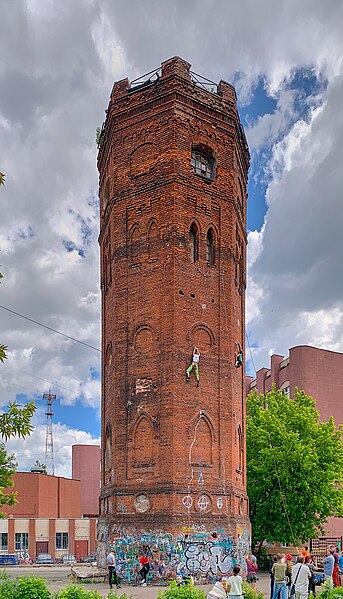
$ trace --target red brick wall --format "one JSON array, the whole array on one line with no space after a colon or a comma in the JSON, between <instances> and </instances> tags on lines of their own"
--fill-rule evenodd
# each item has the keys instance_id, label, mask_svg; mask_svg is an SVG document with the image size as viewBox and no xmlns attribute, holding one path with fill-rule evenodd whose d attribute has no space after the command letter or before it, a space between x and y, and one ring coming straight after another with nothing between
<instances>
[{"instance_id":1,"label":"red brick wall","mask_svg":"<svg viewBox=\"0 0 343 599\"><path fill-rule=\"evenodd\" d=\"M30 519L29 522L29 536L28 534L29 542L29 546L28 550L31 557L34 557L36 554L36 523L35 519Z\"/></svg>"},{"instance_id":2,"label":"red brick wall","mask_svg":"<svg viewBox=\"0 0 343 599\"><path fill-rule=\"evenodd\" d=\"M10 554L14 553L15 543L15 535L14 531L15 527L15 523L14 519L10 518L9 517L8 524L8 553Z\"/></svg>"},{"instance_id":3,"label":"red brick wall","mask_svg":"<svg viewBox=\"0 0 343 599\"><path fill-rule=\"evenodd\" d=\"M56 541L56 523L55 519L49 519L49 550L48 552L53 556L55 555Z\"/></svg>"},{"instance_id":4,"label":"red brick wall","mask_svg":"<svg viewBox=\"0 0 343 599\"><path fill-rule=\"evenodd\" d=\"M244 351L245 234L246 186L249 157L244 135L239 123L234 89L222 81L216 94L206 92L191 81L188 64L177 58L163 63L161 77L157 83L137 91L130 90L127 79L114 85L108 110L104 140L99 153L101 216L100 248L101 264L103 357L102 416L103 475L102 498L103 512L117 514L116 521L142 526L177 527L191 520L226 526L229 520L248 523L245 474L244 369L235 369L235 344L239 343ZM208 148L216 160L216 177L210 182L195 174L190 164L192 147L196 145ZM193 376L187 385L184 377L195 343L201 351L200 372L201 383L198 389ZM214 234L215 264L208 266L206 258L206 236L210 228ZM198 235L197 260L194 264L190 257L189 232L193 223ZM206 495L208 507L202 512L197 505L200 495ZM226 495L229 513L217 505L217 499ZM182 501L187 494L193 498L189 513ZM149 498L147 503L136 498L142 493ZM240 452L243 456L243 466L240 470Z\"/></svg>"},{"instance_id":5,"label":"red brick wall","mask_svg":"<svg viewBox=\"0 0 343 599\"><path fill-rule=\"evenodd\" d=\"M80 497L80 481L29 472L16 472L13 478L15 486L7 492L18 491L17 502L14 506L4 506L3 511L7 514L19 518L77 518L81 517Z\"/></svg>"},{"instance_id":6,"label":"red brick wall","mask_svg":"<svg viewBox=\"0 0 343 599\"><path fill-rule=\"evenodd\" d=\"M63 478L59 478L59 491L58 495L59 507L59 518L77 518L81 517L81 507L80 486L80 482L76 480L67 479Z\"/></svg>"},{"instance_id":7,"label":"red brick wall","mask_svg":"<svg viewBox=\"0 0 343 599\"><path fill-rule=\"evenodd\" d=\"M80 445L72 445L72 478L80 481L81 503L81 515L95 516L98 515L99 506L100 484L100 468L101 456L100 447L95 445Z\"/></svg>"}]
</instances>

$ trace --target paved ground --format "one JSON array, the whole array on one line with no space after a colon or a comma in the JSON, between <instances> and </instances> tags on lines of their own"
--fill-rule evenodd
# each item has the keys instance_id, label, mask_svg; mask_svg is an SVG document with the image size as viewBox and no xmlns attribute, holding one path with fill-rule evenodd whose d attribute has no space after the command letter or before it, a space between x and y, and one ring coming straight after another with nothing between
<instances>
[{"instance_id":1,"label":"paved ground","mask_svg":"<svg viewBox=\"0 0 343 599\"><path fill-rule=\"evenodd\" d=\"M37 567L8 567L3 569L13 578L20 576L40 576L46 578L49 588L53 591L59 590L71 582L70 577L70 567L64 566L41 566ZM149 586L145 588L134 586L129 586L123 585L119 593L126 593L129 598L131 593L132 599L157 599L159 590L163 590L163 586ZM265 597L269 597L269 575L264 573L260 573L257 588L264 593ZM90 584L85 585L85 589L96 589L102 597L108 597L108 584L102 583ZM212 585L198 587L207 593L212 587Z\"/></svg>"}]
</instances>

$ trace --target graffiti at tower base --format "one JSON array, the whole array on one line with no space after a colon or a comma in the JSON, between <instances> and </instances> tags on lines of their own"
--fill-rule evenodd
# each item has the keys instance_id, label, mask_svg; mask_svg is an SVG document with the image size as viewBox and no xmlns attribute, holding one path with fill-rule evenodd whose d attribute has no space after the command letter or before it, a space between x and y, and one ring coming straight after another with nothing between
<instances>
[{"instance_id":1,"label":"graffiti at tower base","mask_svg":"<svg viewBox=\"0 0 343 599\"><path fill-rule=\"evenodd\" d=\"M98 529L98 545L99 565L104 568L106 564L106 554L110 547L114 548L118 575L129 582L136 582L139 578L139 557L144 556L148 557L150 564L149 578L156 581L161 580L168 580L178 575L187 576L191 574L195 578L205 581L211 581L222 575L230 575L235 564L239 563L244 574L246 569L245 556L250 549L250 533L246 530L236 539L222 532L208 533L204 530L199 531L181 532L177 535L173 535L164 531L148 531L144 532L131 529L116 527L109 527L105 522L99 522Z\"/></svg>"}]
</instances>

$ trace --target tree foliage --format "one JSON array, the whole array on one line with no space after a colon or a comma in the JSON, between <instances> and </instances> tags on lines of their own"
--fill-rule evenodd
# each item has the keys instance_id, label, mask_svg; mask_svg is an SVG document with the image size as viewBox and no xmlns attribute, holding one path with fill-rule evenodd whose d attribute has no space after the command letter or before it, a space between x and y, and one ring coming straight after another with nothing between
<instances>
[{"instance_id":1,"label":"tree foliage","mask_svg":"<svg viewBox=\"0 0 343 599\"><path fill-rule=\"evenodd\" d=\"M270 542L282 542L293 543L315 537L323 533L323 528L328 516L343 516L343 428L336 429L332 418L327 422L319 422L319 414L316 409L314 400L303 392L295 391L294 398L289 398L281 392L274 389L264 395L260 395L255 391L247 397L247 477L251 519L254 544L261 543L266 539Z\"/></svg>"}]
</instances>

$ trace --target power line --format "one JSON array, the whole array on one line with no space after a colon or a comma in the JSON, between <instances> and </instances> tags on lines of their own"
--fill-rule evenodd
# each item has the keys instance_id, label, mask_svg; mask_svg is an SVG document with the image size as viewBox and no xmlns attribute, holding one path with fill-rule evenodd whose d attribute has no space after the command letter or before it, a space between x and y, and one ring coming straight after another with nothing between
<instances>
[{"instance_id":1,"label":"power line","mask_svg":"<svg viewBox=\"0 0 343 599\"><path fill-rule=\"evenodd\" d=\"M254 361L250 344L249 338L247 333L246 332L246 337L249 349L251 361L255 372L255 378L256 376L256 368L254 362Z\"/></svg>"},{"instance_id":2,"label":"power line","mask_svg":"<svg viewBox=\"0 0 343 599\"><path fill-rule=\"evenodd\" d=\"M94 350L98 352L101 352L101 350L87 343L77 339L64 333L28 317L8 308L2 305L0 305L0 309L1 308L7 311L33 323L37 325L47 329L73 341L77 343L81 344Z\"/></svg>"},{"instance_id":3,"label":"power line","mask_svg":"<svg viewBox=\"0 0 343 599\"><path fill-rule=\"evenodd\" d=\"M74 392L74 390L68 387L63 386L53 381L50 381L46 379L28 372L22 370L11 365L6 362L6 367L9 367L21 373L31 377L50 384L51 386L66 390L73 392Z\"/></svg>"}]
</instances>

